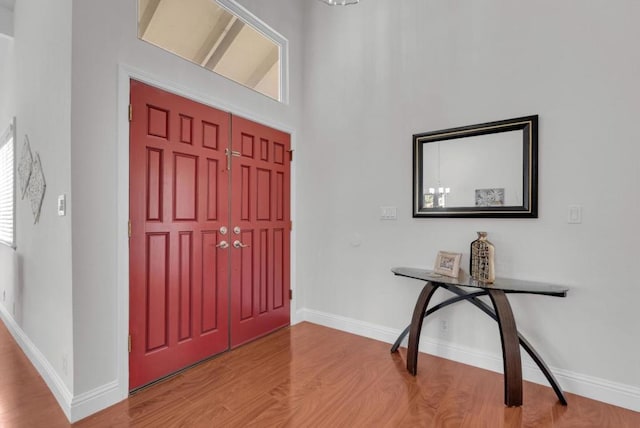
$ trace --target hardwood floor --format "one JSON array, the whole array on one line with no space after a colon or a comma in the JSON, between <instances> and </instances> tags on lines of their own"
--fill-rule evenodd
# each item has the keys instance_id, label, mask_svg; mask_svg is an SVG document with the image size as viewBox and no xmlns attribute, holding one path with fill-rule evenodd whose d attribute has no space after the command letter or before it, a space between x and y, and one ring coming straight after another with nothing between
<instances>
[{"instance_id":1,"label":"hardwood floor","mask_svg":"<svg viewBox=\"0 0 640 428\"><path fill-rule=\"evenodd\" d=\"M0 427L38 427L42 426L61 427L68 426L66 417L58 405L55 399L40 376L13 339L4 324L0 320Z\"/></svg>"},{"instance_id":2,"label":"hardwood floor","mask_svg":"<svg viewBox=\"0 0 640 428\"><path fill-rule=\"evenodd\" d=\"M413 427L640 427L640 414L567 393L568 407L560 405L551 388L526 382L524 386L524 406L517 408L506 408L503 404L502 375L420 353L418 374L415 378L405 371L405 348L398 354L389 354L390 345L308 323L303 323L280 331L213 359L139 392L122 402L73 425L79 427ZM0 333L0 368L3 374L0 384L0 427L68 427L65 417L42 380L2 325Z\"/></svg>"}]
</instances>

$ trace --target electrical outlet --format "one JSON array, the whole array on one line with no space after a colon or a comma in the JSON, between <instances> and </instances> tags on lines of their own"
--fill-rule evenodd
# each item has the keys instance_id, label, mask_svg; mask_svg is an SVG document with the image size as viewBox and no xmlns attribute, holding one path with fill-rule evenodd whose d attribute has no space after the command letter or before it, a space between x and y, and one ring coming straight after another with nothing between
<instances>
[{"instance_id":1,"label":"electrical outlet","mask_svg":"<svg viewBox=\"0 0 640 428\"><path fill-rule=\"evenodd\" d=\"M66 353L62 358L62 370L64 375L67 376L68 374L68 361Z\"/></svg>"},{"instance_id":2,"label":"electrical outlet","mask_svg":"<svg viewBox=\"0 0 640 428\"><path fill-rule=\"evenodd\" d=\"M567 219L567 223L572 224L578 224L582 223L582 206L580 205L569 205L568 208Z\"/></svg>"},{"instance_id":3,"label":"electrical outlet","mask_svg":"<svg viewBox=\"0 0 640 428\"><path fill-rule=\"evenodd\" d=\"M3 290L3 293L2 298L3 302L6 301L6 290Z\"/></svg>"},{"instance_id":4,"label":"electrical outlet","mask_svg":"<svg viewBox=\"0 0 640 428\"><path fill-rule=\"evenodd\" d=\"M448 321L443 319L441 320L440 321L440 330L441 334L446 335L448 332Z\"/></svg>"}]
</instances>

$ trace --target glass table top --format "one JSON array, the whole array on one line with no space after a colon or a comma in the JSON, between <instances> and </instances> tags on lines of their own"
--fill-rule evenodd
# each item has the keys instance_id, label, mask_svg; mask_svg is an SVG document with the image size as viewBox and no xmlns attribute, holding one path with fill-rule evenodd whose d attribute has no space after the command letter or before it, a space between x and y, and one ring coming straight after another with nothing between
<instances>
[{"instance_id":1,"label":"glass table top","mask_svg":"<svg viewBox=\"0 0 640 428\"><path fill-rule=\"evenodd\" d=\"M508 293L521 293L546 295L560 297L565 297L568 291L567 287L559 285L515 279L501 278L496 278L495 282L491 283L485 283L471 278L466 272L460 271L460 275L456 278L446 276L434 273L433 271L424 269L407 267L395 267L390 270L396 275L421 280L428 281L438 285L446 285L470 287L489 290L501 290Z\"/></svg>"}]
</instances>

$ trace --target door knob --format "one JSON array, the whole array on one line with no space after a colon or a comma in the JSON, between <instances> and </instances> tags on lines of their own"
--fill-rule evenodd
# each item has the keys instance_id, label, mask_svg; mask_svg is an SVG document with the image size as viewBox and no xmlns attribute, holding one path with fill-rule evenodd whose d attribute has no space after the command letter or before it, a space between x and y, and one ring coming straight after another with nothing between
<instances>
[{"instance_id":1,"label":"door knob","mask_svg":"<svg viewBox=\"0 0 640 428\"><path fill-rule=\"evenodd\" d=\"M236 248L246 248L250 246L245 244L244 245L241 241L237 240L236 240L233 242L233 246Z\"/></svg>"},{"instance_id":2,"label":"door knob","mask_svg":"<svg viewBox=\"0 0 640 428\"><path fill-rule=\"evenodd\" d=\"M225 249L229 247L229 246L228 242L223 240L224 241L220 241L220 243L215 246L218 248Z\"/></svg>"},{"instance_id":3,"label":"door knob","mask_svg":"<svg viewBox=\"0 0 640 428\"><path fill-rule=\"evenodd\" d=\"M241 228L239 226L235 226L233 230L234 233L236 234L240 234L241 232Z\"/></svg>"},{"instance_id":4,"label":"door knob","mask_svg":"<svg viewBox=\"0 0 640 428\"><path fill-rule=\"evenodd\" d=\"M228 231L227 227L225 226L221 226L219 230L220 234L222 235L226 235Z\"/></svg>"}]
</instances>

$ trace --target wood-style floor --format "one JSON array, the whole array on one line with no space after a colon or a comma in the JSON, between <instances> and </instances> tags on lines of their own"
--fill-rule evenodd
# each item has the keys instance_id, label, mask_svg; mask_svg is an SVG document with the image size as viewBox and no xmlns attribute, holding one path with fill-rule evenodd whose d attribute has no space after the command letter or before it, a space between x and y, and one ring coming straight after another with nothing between
<instances>
[{"instance_id":1,"label":"wood-style floor","mask_svg":"<svg viewBox=\"0 0 640 428\"><path fill-rule=\"evenodd\" d=\"M390 345L308 323L303 323L281 331L213 359L133 395L127 400L73 425L79 427L427 427L594 427L640 428L639 413L569 394L567 407L561 406L550 388L526 382L524 386L524 405L519 408L506 408L503 404L502 375L420 353L418 374L415 378L405 371L405 348L398 354L389 354ZM42 380L2 325L0 331L0 427L69 427L65 417Z\"/></svg>"}]
</instances>

